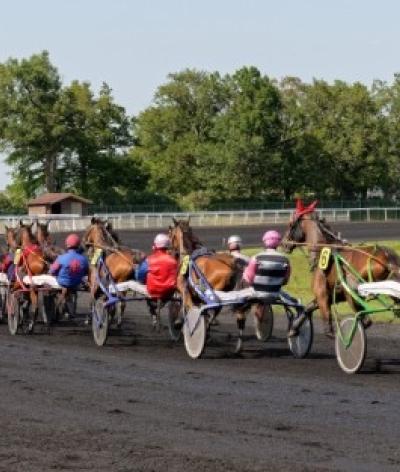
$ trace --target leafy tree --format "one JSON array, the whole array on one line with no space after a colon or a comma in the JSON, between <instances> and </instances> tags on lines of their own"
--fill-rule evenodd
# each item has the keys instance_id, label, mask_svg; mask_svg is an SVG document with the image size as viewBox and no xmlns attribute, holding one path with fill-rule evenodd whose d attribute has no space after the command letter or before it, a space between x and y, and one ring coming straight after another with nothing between
<instances>
[{"instance_id":1,"label":"leafy tree","mask_svg":"<svg viewBox=\"0 0 400 472\"><path fill-rule=\"evenodd\" d=\"M0 147L8 153L7 162L13 166L15 175L26 185L28 195L32 195L37 188L44 186L50 191L57 191L57 172L58 160L64 148L65 127L59 112L59 102L61 91L61 82L58 72L55 67L51 65L47 51L27 59L11 59L0 65Z\"/></svg>"},{"instance_id":2,"label":"leafy tree","mask_svg":"<svg viewBox=\"0 0 400 472\"><path fill-rule=\"evenodd\" d=\"M305 116L307 117L306 127L310 136L321 144L322 151L321 156L323 161L329 160L330 164L327 176L331 183L325 193L346 198L351 198L357 195L365 195L368 188L374 187L386 170L385 162L382 158L382 132L383 122L376 104L367 87L359 83L349 85L341 81L336 81L332 86L324 81L315 80L312 85L306 87L306 96L303 103Z\"/></svg>"}]
</instances>

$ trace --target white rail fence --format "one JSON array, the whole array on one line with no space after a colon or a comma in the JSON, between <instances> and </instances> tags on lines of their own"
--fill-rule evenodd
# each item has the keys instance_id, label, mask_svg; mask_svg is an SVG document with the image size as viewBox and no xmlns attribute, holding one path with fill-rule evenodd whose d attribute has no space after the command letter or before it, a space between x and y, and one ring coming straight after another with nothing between
<instances>
[{"instance_id":1,"label":"white rail fence","mask_svg":"<svg viewBox=\"0 0 400 472\"><path fill-rule=\"evenodd\" d=\"M288 222L293 210L253 210L251 211L221 211L178 213L148 213L101 214L95 215L107 219L113 223L115 229L124 230L138 230L166 228L172 223L172 218L180 219L190 217L192 226L228 226L272 224L284 224ZM400 208L351 208L347 209L339 208L337 209L318 209L319 215L330 222L340 222L363 221L368 222L400 220ZM27 222L39 219L40 221L51 220L50 228L52 232L84 231L89 225L91 220L91 216L64 215L46 215L32 217L24 215L0 216L0 233L4 233L6 225L15 226L21 220Z\"/></svg>"}]
</instances>

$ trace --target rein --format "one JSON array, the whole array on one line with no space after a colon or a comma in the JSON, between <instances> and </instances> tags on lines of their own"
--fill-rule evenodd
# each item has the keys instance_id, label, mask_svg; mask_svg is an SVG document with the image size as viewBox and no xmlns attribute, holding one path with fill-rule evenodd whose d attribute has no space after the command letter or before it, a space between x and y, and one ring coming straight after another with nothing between
<instances>
[{"instance_id":1,"label":"rein","mask_svg":"<svg viewBox=\"0 0 400 472\"><path fill-rule=\"evenodd\" d=\"M86 242L88 243L84 243L88 246L93 246L91 247L102 249L102 250L107 252L107 251L112 253L117 254L127 262L133 267L136 265L124 255L121 250L114 247L109 246L105 246L99 243L92 243ZM138 252L139 254L139 251L135 250L137 255Z\"/></svg>"},{"instance_id":2,"label":"rein","mask_svg":"<svg viewBox=\"0 0 400 472\"><path fill-rule=\"evenodd\" d=\"M307 247L316 252L320 249L327 247L338 249L345 251L353 252L357 252L366 256L371 260L377 262L385 268L389 269L393 272L391 268L388 264L384 263L379 259L373 255L357 247L342 244L318 243L311 245L308 243L302 243L285 239L287 240L281 241L285 244L290 244L294 246L298 246L300 248Z\"/></svg>"}]
</instances>

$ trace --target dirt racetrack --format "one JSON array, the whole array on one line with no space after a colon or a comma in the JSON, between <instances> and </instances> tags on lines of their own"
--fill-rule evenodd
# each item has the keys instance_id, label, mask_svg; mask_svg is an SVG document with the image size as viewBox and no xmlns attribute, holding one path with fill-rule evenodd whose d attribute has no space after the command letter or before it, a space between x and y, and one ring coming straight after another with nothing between
<instances>
[{"instance_id":1,"label":"dirt racetrack","mask_svg":"<svg viewBox=\"0 0 400 472\"><path fill-rule=\"evenodd\" d=\"M40 472L57 470L84 471L292 471L400 471L400 346L400 326L374 326L368 331L369 351L365 368L360 375L348 376L340 371L333 354L333 344L317 333L311 355L305 360L293 360L287 348L282 317L277 317L273 338L265 344L255 341L250 319L246 332L248 336L243 356L233 356L235 322L229 313L220 316L221 324L215 328L205 358L195 361L188 359L182 343L169 342L167 331L153 333L144 304L130 305L122 333L115 333L104 348L95 348L89 328L82 326L82 318L54 328L51 335L43 334L39 326L35 335L10 337L5 325L0 326L1 410L0 471ZM81 316L87 307L84 294L80 304Z\"/></svg>"}]
</instances>

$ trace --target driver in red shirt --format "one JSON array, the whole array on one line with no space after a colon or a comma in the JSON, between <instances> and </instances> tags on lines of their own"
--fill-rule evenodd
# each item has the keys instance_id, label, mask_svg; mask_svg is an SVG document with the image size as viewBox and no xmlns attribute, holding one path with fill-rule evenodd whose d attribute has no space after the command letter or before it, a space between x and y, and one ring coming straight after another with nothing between
<instances>
[{"instance_id":1,"label":"driver in red shirt","mask_svg":"<svg viewBox=\"0 0 400 472\"><path fill-rule=\"evenodd\" d=\"M165 299L172 295L176 288L178 268L178 263L176 259L167 252L170 245L170 239L166 234L160 233L155 238L153 244L153 251L139 266L136 273L136 278L139 282L146 284L150 297L157 299Z\"/></svg>"}]
</instances>

